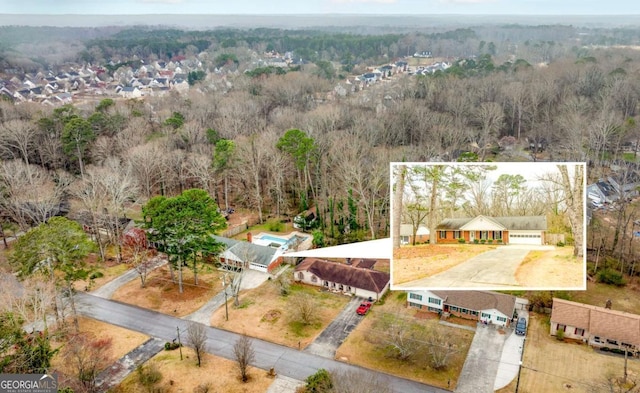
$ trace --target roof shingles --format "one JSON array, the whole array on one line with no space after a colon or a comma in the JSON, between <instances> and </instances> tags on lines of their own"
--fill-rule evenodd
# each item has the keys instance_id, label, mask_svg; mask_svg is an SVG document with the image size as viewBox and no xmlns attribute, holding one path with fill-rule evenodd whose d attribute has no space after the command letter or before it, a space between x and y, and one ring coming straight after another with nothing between
<instances>
[{"instance_id":1,"label":"roof shingles","mask_svg":"<svg viewBox=\"0 0 640 393\"><path fill-rule=\"evenodd\" d=\"M370 291L380 293L383 291L389 282L390 278L389 274L375 270L358 268L335 262L312 258L307 258L296 267L296 272L301 271L309 271L320 279Z\"/></svg>"}]
</instances>

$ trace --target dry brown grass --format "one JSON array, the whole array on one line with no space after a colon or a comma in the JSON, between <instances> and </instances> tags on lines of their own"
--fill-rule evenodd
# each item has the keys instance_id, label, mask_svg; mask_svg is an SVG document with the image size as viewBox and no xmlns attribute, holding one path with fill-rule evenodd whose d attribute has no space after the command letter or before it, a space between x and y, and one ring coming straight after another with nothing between
<instances>
[{"instance_id":1,"label":"dry brown grass","mask_svg":"<svg viewBox=\"0 0 640 393\"><path fill-rule=\"evenodd\" d=\"M166 264L149 274L146 287L141 289L140 280L134 280L119 288L114 294L112 299L135 305L167 314L180 317L190 314L204 305L208 300L222 289L219 272L209 266L198 273L198 286L194 286L193 272L185 268L183 272L183 293L179 293L178 284L171 281L169 268Z\"/></svg>"},{"instance_id":2,"label":"dry brown grass","mask_svg":"<svg viewBox=\"0 0 640 393\"><path fill-rule=\"evenodd\" d=\"M385 313L392 313L419 320L426 326L439 323L437 316L406 307L406 296L404 292L397 293L391 292L383 305L374 305L367 316L349 336L336 352L336 359L394 375L441 387L447 388L449 379L451 383L450 388L454 390L469 347L473 338L474 332L449 327L451 336L456 336L455 341L463 350L451 362L449 367L442 371L435 371L429 368L426 361L401 361L387 355L384 349L372 342L377 335L373 328L377 320Z\"/></svg>"},{"instance_id":3,"label":"dry brown grass","mask_svg":"<svg viewBox=\"0 0 640 393\"><path fill-rule=\"evenodd\" d=\"M250 380L246 383L242 383L239 377L236 362L208 354L203 355L201 367L197 367L195 355L190 349L183 349L184 360L180 360L179 351L162 351L148 362L155 362L163 376L158 386L162 388L165 393L181 392L190 393L199 385L205 383L211 383L210 393L264 393L273 381L271 377L267 376L267 371L251 367L249 372ZM136 393L144 391L142 386L137 383L137 375L134 371L118 387L113 390L114 393Z\"/></svg>"},{"instance_id":4,"label":"dry brown grass","mask_svg":"<svg viewBox=\"0 0 640 393\"><path fill-rule=\"evenodd\" d=\"M79 324L81 332L89 334L93 338L111 338L112 342L107 358L110 364L122 357L146 341L149 337L143 334L92 319L83 317L78 317ZM63 359L59 351L52 360L52 368L64 374L68 375L72 375L72 369L69 363ZM58 347L64 345L64 341L54 341L51 346ZM71 319L68 322L68 328L73 329Z\"/></svg>"},{"instance_id":5,"label":"dry brown grass","mask_svg":"<svg viewBox=\"0 0 640 393\"><path fill-rule=\"evenodd\" d=\"M624 356L601 353L583 344L560 342L553 337L549 335L549 326L544 321L545 317L532 313L525 343L524 357L519 388L520 393L548 392L553 393L569 392L590 393L594 384L601 383L611 374L621 377L624 365ZM628 363L630 378L640 379L640 360L631 358ZM502 393L515 393L515 381L498 392Z\"/></svg>"},{"instance_id":6,"label":"dry brown grass","mask_svg":"<svg viewBox=\"0 0 640 393\"><path fill-rule=\"evenodd\" d=\"M586 265L583 259L573 256L573 247L559 247L554 250L542 251L530 251L524 259L516 271L516 279L519 284L524 287L534 287L539 288L543 282L545 288L579 288L584 287L586 275Z\"/></svg>"},{"instance_id":7,"label":"dry brown grass","mask_svg":"<svg viewBox=\"0 0 640 393\"><path fill-rule=\"evenodd\" d=\"M306 326L291 321L289 316L288 297L281 297L278 289L272 282L268 281L257 288L240 293L240 307L234 307L231 297L228 304L229 320L225 320L225 307L220 307L211 317L211 325L220 328L295 348L303 348L312 342L315 338L339 313L350 299L345 296L321 291L320 288L298 284L291 285L292 293L289 297L294 296L298 292L310 293L317 303L317 322Z\"/></svg>"},{"instance_id":8,"label":"dry brown grass","mask_svg":"<svg viewBox=\"0 0 640 393\"><path fill-rule=\"evenodd\" d=\"M426 245L404 246L399 249L395 249L391 263L393 285L396 285L431 276L447 270L464 262L475 256L490 250L495 249L496 246L468 244L434 245L424 244Z\"/></svg>"}]
</instances>

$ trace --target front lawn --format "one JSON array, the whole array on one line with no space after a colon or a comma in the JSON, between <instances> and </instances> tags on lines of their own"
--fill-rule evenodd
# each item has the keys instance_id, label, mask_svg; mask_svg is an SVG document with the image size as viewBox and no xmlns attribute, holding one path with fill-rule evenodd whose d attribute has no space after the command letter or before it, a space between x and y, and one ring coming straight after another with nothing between
<instances>
[{"instance_id":1,"label":"front lawn","mask_svg":"<svg viewBox=\"0 0 640 393\"><path fill-rule=\"evenodd\" d=\"M466 244L437 244L433 245L425 244L424 245L406 246L394 250L391 264L393 285L397 285L431 276L447 270L464 262L475 256L496 248L496 245Z\"/></svg>"},{"instance_id":2,"label":"front lawn","mask_svg":"<svg viewBox=\"0 0 640 393\"><path fill-rule=\"evenodd\" d=\"M439 325L438 315L421 312L415 309L406 307L406 292L390 292L383 304L374 304L369 313L338 349L336 353L336 359L357 365L444 388L448 388L450 382L450 389L455 389L459 375L462 369L469 348L474 335L471 331ZM423 353L419 353L414 357L402 361L388 354L388 347L381 338L387 333L379 331L381 320L390 315L410 321L425 330L437 328L446 333L446 340L456 347L456 352L445 369L437 371L430 367L427 356Z\"/></svg>"},{"instance_id":3,"label":"front lawn","mask_svg":"<svg viewBox=\"0 0 640 393\"><path fill-rule=\"evenodd\" d=\"M141 283L139 279L133 280L119 288L113 295L112 299L174 316L181 317L189 314L199 309L216 294L222 290L222 283L220 279L220 273L210 265L200 265L198 275L198 286L194 285L193 271L184 267L183 272L183 293L179 293L179 288L177 283L172 282L168 264L154 270L149 274L145 288L141 288Z\"/></svg>"},{"instance_id":4,"label":"front lawn","mask_svg":"<svg viewBox=\"0 0 640 393\"><path fill-rule=\"evenodd\" d=\"M240 293L240 307L235 307L230 297L228 304L228 311L229 317L227 322L224 305L214 312L211 318L211 326L217 327L294 348L304 348L314 340L340 312L350 300L348 296L323 291L318 287L296 284L291 284L291 293L285 297L281 296L278 287L271 281L267 281L260 286ZM304 324L291 317L290 299L301 294L306 294L312 297L314 304L316 320L310 324Z\"/></svg>"},{"instance_id":5,"label":"front lawn","mask_svg":"<svg viewBox=\"0 0 640 393\"><path fill-rule=\"evenodd\" d=\"M516 272L516 280L521 287L540 288L543 286L546 288L571 288L575 289L584 287L586 280L586 266L583 258L578 258L573 255L573 247L557 247L553 250L540 250L530 251L521 263Z\"/></svg>"}]
</instances>

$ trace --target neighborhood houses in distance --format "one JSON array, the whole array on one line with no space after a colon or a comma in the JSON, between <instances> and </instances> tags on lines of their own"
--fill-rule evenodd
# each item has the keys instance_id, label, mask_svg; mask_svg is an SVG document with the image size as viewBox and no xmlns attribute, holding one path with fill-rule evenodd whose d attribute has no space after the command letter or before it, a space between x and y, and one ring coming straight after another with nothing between
<instances>
[{"instance_id":1,"label":"neighborhood houses in distance","mask_svg":"<svg viewBox=\"0 0 640 393\"><path fill-rule=\"evenodd\" d=\"M393 256L391 289L584 289L586 282L586 270L584 256L585 206L585 163L536 163L530 164L505 162L501 163L391 163Z\"/></svg>"}]
</instances>

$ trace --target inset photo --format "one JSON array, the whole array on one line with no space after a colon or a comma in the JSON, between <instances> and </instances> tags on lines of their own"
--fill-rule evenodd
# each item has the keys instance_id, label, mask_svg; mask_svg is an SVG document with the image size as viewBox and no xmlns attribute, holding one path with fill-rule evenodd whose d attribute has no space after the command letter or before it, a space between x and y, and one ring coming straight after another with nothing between
<instances>
[{"instance_id":1,"label":"inset photo","mask_svg":"<svg viewBox=\"0 0 640 393\"><path fill-rule=\"evenodd\" d=\"M501 162L497 163L391 163L391 196L393 254L391 262L391 290L448 289L525 290L586 290L586 163L523 163Z\"/></svg>"}]
</instances>

